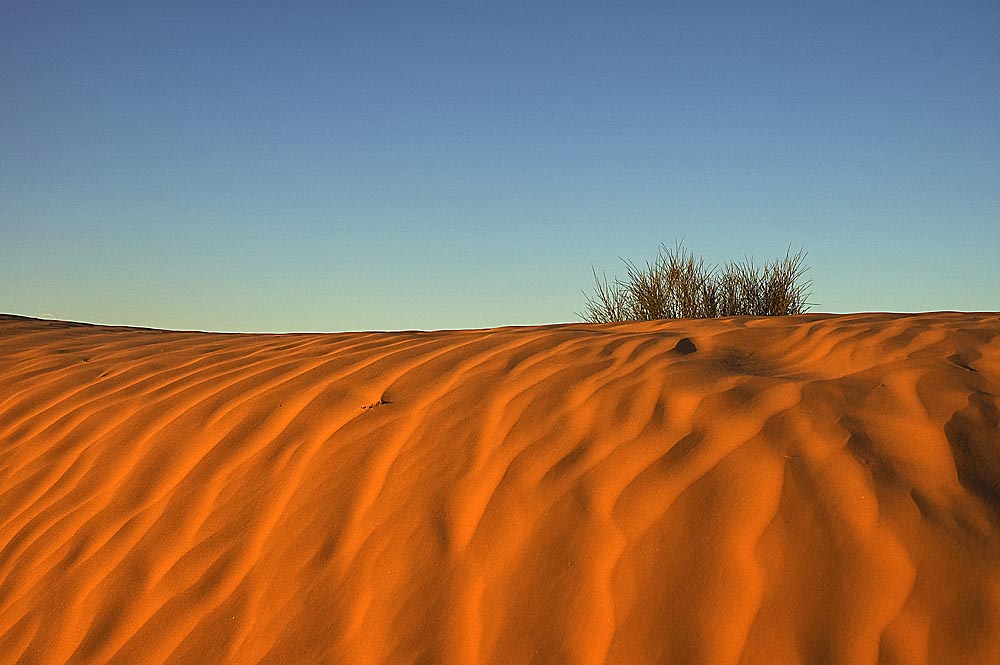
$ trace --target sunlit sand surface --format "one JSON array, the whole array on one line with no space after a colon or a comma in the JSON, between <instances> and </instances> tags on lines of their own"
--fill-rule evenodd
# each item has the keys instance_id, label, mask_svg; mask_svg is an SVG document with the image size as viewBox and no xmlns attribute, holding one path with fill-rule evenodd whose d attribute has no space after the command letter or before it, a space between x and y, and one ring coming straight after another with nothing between
<instances>
[{"instance_id":1,"label":"sunlit sand surface","mask_svg":"<svg viewBox=\"0 0 1000 665\"><path fill-rule=\"evenodd\" d=\"M0 317L0 663L450 663L704 663L1000 663L1000 319L996 313L828 315L594 325L574 324L472 331L267 335L167 332Z\"/></svg>"}]
</instances>

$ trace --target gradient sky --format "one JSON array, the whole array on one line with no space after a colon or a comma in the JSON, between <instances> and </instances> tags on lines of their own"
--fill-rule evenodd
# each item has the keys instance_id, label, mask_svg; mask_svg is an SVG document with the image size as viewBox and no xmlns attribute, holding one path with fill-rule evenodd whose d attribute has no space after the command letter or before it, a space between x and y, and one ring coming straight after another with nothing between
<instances>
[{"instance_id":1,"label":"gradient sky","mask_svg":"<svg viewBox=\"0 0 1000 665\"><path fill-rule=\"evenodd\" d=\"M592 284L591 268L621 274L620 256L642 262L678 239L711 262L782 255L788 246L807 250L816 312L1000 310L1000 2L945 2L629 3L205 3L7 2L0 4L0 312L111 324L227 331L318 331L458 328L574 321Z\"/></svg>"}]
</instances>

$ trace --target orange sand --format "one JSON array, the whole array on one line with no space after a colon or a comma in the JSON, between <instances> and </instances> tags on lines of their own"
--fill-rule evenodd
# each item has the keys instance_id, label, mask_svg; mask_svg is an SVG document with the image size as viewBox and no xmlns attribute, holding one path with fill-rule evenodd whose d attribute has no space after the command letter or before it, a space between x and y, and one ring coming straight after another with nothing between
<instances>
[{"instance_id":1,"label":"orange sand","mask_svg":"<svg viewBox=\"0 0 1000 665\"><path fill-rule=\"evenodd\" d=\"M874 314L516 328L476 331L275 335L209 334L105 327L0 317L0 663L949 663L1000 663L1000 320L996 313Z\"/></svg>"}]
</instances>

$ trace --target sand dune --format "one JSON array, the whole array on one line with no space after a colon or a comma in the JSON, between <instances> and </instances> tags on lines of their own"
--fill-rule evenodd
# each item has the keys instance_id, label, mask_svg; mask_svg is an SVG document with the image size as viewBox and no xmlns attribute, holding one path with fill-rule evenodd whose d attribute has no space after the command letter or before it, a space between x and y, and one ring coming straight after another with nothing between
<instances>
[{"instance_id":1,"label":"sand dune","mask_svg":"<svg viewBox=\"0 0 1000 665\"><path fill-rule=\"evenodd\" d=\"M515 328L472 331L274 335L211 334L103 327L0 316L0 663L1000 663L1000 319L996 313L874 314Z\"/></svg>"}]
</instances>

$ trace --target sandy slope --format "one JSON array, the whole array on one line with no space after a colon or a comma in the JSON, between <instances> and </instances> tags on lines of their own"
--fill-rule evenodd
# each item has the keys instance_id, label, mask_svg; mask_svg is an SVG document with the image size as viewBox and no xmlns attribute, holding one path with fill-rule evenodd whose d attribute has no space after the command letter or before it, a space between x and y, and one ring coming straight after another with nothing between
<instances>
[{"instance_id":1,"label":"sandy slope","mask_svg":"<svg viewBox=\"0 0 1000 665\"><path fill-rule=\"evenodd\" d=\"M936 313L911 316L876 314L605 325L569 325L480 331L279 335L228 335L100 327L0 317L0 663L996 663L1000 661L1000 323L997 315Z\"/></svg>"}]
</instances>

